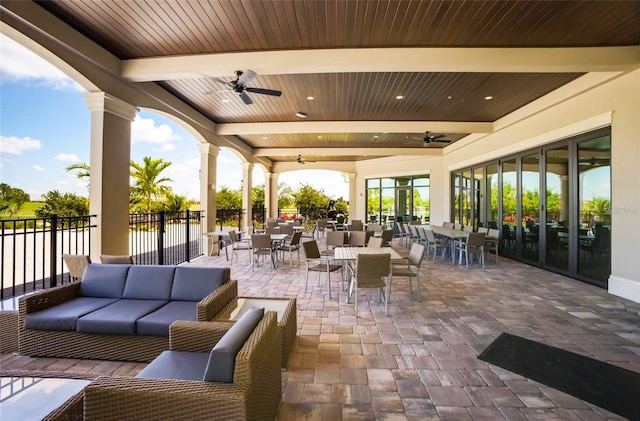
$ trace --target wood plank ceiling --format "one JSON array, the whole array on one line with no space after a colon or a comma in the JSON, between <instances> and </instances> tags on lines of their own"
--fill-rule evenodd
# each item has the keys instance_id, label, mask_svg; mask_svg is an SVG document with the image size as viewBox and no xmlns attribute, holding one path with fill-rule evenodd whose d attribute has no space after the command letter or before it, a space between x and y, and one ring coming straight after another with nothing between
<instances>
[{"instance_id":1,"label":"wood plank ceiling","mask_svg":"<svg viewBox=\"0 0 640 421\"><path fill-rule=\"evenodd\" d=\"M512 1L306 0L287 1L281 0L184 1L165 0L131 1L61 0L56 2L42 1L40 5L121 59L240 52L357 48L440 47L580 47L640 45L640 1ZM254 105L244 105L238 96L211 77L156 81L160 85L217 123L300 122L294 115L298 110L307 114L307 121L414 121L493 122L579 77L582 73L345 72L339 73L259 75L250 85L283 91L281 98L251 94ZM423 133L274 133L238 135L239 139L253 148L296 148L304 155L304 148L392 147L407 148L420 146ZM332 155L329 149L327 155L313 155L314 160L358 160L373 157ZM464 137L465 133L444 133L454 142ZM293 161L296 157L268 156L273 161ZM445 142L428 147L446 147ZM224 81L234 80L230 74Z\"/></svg>"}]
</instances>

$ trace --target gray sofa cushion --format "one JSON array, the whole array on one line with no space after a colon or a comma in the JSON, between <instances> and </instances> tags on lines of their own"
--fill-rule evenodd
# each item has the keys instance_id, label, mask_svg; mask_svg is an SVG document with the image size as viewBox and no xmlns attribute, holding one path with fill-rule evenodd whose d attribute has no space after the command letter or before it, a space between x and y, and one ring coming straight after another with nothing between
<instances>
[{"instance_id":1,"label":"gray sofa cushion","mask_svg":"<svg viewBox=\"0 0 640 421\"><path fill-rule=\"evenodd\" d=\"M169 336L169 327L174 321L179 320L196 321L197 302L185 301L171 301L157 310L137 320L136 325L137 334L142 335Z\"/></svg>"},{"instance_id":2,"label":"gray sofa cushion","mask_svg":"<svg viewBox=\"0 0 640 421\"><path fill-rule=\"evenodd\" d=\"M242 315L218 342L210 352L208 362L202 379L205 381L216 382L225 382L229 383L233 382L233 377L235 366L235 360L236 356L264 315L264 308L254 308L249 309L243 316Z\"/></svg>"},{"instance_id":3,"label":"gray sofa cushion","mask_svg":"<svg viewBox=\"0 0 640 421\"><path fill-rule=\"evenodd\" d=\"M80 286L79 295L87 297L116 298L122 298L127 273L131 265L112 264L108 265L102 264L89 264L85 269Z\"/></svg>"},{"instance_id":4,"label":"gray sofa cushion","mask_svg":"<svg viewBox=\"0 0 640 421\"><path fill-rule=\"evenodd\" d=\"M188 301L200 301L230 279L230 268L199 267L195 266L178 266L176 268L171 295L171 300Z\"/></svg>"},{"instance_id":5,"label":"gray sofa cushion","mask_svg":"<svg viewBox=\"0 0 640 421\"><path fill-rule=\"evenodd\" d=\"M136 321L140 318L152 312L166 304L168 301L160 300L137 300L121 299L114 303L79 318L77 324L77 331L83 333L116 334L136 335Z\"/></svg>"},{"instance_id":6,"label":"gray sofa cushion","mask_svg":"<svg viewBox=\"0 0 640 421\"><path fill-rule=\"evenodd\" d=\"M26 329L66 331L76 331L77 323L78 318L113 303L118 300L114 298L79 297L44 310L26 314L24 319Z\"/></svg>"},{"instance_id":7,"label":"gray sofa cushion","mask_svg":"<svg viewBox=\"0 0 640 421\"><path fill-rule=\"evenodd\" d=\"M175 271L175 266L144 265L146 266L131 266L128 272L122 298L129 299L169 300Z\"/></svg>"},{"instance_id":8,"label":"gray sofa cushion","mask_svg":"<svg viewBox=\"0 0 640 421\"><path fill-rule=\"evenodd\" d=\"M164 351L134 377L139 378L144 378L167 379L201 381L208 359L208 354L199 352L168 351Z\"/></svg>"}]
</instances>

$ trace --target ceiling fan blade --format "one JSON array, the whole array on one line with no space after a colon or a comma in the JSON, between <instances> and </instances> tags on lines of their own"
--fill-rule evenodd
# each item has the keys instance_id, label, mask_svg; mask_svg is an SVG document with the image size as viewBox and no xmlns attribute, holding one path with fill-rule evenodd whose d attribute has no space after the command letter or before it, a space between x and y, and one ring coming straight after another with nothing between
<instances>
[{"instance_id":1,"label":"ceiling fan blade","mask_svg":"<svg viewBox=\"0 0 640 421\"><path fill-rule=\"evenodd\" d=\"M216 82L221 83L227 85L229 85L229 82L219 78L214 77L210 78L210 79Z\"/></svg>"},{"instance_id":2,"label":"ceiling fan blade","mask_svg":"<svg viewBox=\"0 0 640 421\"><path fill-rule=\"evenodd\" d=\"M451 143L453 141L445 139L431 138L430 141L431 142L447 143Z\"/></svg>"},{"instance_id":3,"label":"ceiling fan blade","mask_svg":"<svg viewBox=\"0 0 640 421\"><path fill-rule=\"evenodd\" d=\"M274 96L281 96L282 92L278 90L274 90L261 88L250 87L246 87L245 90L249 92L267 95Z\"/></svg>"},{"instance_id":4,"label":"ceiling fan blade","mask_svg":"<svg viewBox=\"0 0 640 421\"><path fill-rule=\"evenodd\" d=\"M446 136L447 135L441 134L440 135L432 136L428 136L432 142L433 141L439 139L440 139Z\"/></svg>"},{"instance_id":5,"label":"ceiling fan blade","mask_svg":"<svg viewBox=\"0 0 640 421\"><path fill-rule=\"evenodd\" d=\"M249 96L244 92L241 92L239 95L242 100L246 105L250 105L254 103L253 102Z\"/></svg>"},{"instance_id":6,"label":"ceiling fan blade","mask_svg":"<svg viewBox=\"0 0 640 421\"><path fill-rule=\"evenodd\" d=\"M245 72L239 71L235 71L238 76L237 83L241 85L245 85L247 84L257 77L257 75L254 71L247 69L249 70L243 71Z\"/></svg>"}]
</instances>

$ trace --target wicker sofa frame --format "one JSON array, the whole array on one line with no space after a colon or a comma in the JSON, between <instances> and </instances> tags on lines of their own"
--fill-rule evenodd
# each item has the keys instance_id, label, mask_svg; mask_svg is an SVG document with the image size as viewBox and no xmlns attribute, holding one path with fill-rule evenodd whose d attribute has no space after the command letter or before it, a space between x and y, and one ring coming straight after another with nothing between
<instances>
[{"instance_id":1,"label":"wicker sofa frame","mask_svg":"<svg viewBox=\"0 0 640 421\"><path fill-rule=\"evenodd\" d=\"M152 420L169 419L192 420L274 420L277 416L281 399L280 345L275 312L266 312L236 357L232 383L142 378L100 377L85 388L84 397L84 420L110 420L119 419ZM170 350L208 353L230 327L230 323L177 321L170 326Z\"/></svg>"},{"instance_id":2,"label":"wicker sofa frame","mask_svg":"<svg viewBox=\"0 0 640 421\"><path fill-rule=\"evenodd\" d=\"M94 334L81 333L73 331L62 331L25 329L24 321L26 314L49 308L77 297L81 285L75 282L22 297L19 302L19 353L23 355L65 358L92 359L149 362L169 347L169 337L144 335ZM237 296L237 281L230 280L218 288L198 303L196 321L210 321L220 312L233 297Z\"/></svg>"}]
</instances>

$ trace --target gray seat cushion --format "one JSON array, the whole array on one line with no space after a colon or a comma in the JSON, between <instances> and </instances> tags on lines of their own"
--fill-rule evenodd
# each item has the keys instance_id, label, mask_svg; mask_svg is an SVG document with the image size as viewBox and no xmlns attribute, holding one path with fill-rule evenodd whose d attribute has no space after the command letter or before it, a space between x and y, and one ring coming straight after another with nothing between
<instances>
[{"instance_id":1,"label":"gray seat cushion","mask_svg":"<svg viewBox=\"0 0 640 421\"><path fill-rule=\"evenodd\" d=\"M204 267L190 266L177 266L175 272L171 295L171 300L188 301L200 301L230 279L230 268L224 268Z\"/></svg>"},{"instance_id":2,"label":"gray seat cushion","mask_svg":"<svg viewBox=\"0 0 640 421\"><path fill-rule=\"evenodd\" d=\"M118 301L118 299L114 298L79 297L47 309L25 315L25 329L67 331L75 331L77 327L77 322L78 318L99 309Z\"/></svg>"},{"instance_id":3,"label":"gray seat cushion","mask_svg":"<svg viewBox=\"0 0 640 421\"><path fill-rule=\"evenodd\" d=\"M233 382L233 377L235 366L235 360L236 356L264 315L264 308L259 308L253 307L240 317L218 342L213 348L209 355L208 363L204 372L203 380L213 382L225 382L229 383Z\"/></svg>"},{"instance_id":4,"label":"gray seat cushion","mask_svg":"<svg viewBox=\"0 0 640 421\"><path fill-rule=\"evenodd\" d=\"M122 298L129 299L169 300L171 292L175 268L174 266L145 265L146 266L131 266L128 272Z\"/></svg>"},{"instance_id":5,"label":"gray seat cushion","mask_svg":"<svg viewBox=\"0 0 640 421\"><path fill-rule=\"evenodd\" d=\"M197 302L185 301L172 301L157 310L137 320L136 325L137 334L142 335L169 336L169 327L174 321L179 320L196 321Z\"/></svg>"},{"instance_id":6,"label":"gray seat cushion","mask_svg":"<svg viewBox=\"0 0 640 421\"><path fill-rule=\"evenodd\" d=\"M166 304L168 301L160 300L135 300L123 299L79 318L77 324L77 331L83 333L114 334L136 335L136 321L140 318L156 310Z\"/></svg>"},{"instance_id":7,"label":"gray seat cushion","mask_svg":"<svg viewBox=\"0 0 640 421\"><path fill-rule=\"evenodd\" d=\"M80 283L79 295L87 297L116 298L122 298L127 273L131 265L113 264L108 265L102 264L89 264L85 269L82 280Z\"/></svg>"},{"instance_id":8,"label":"gray seat cushion","mask_svg":"<svg viewBox=\"0 0 640 421\"><path fill-rule=\"evenodd\" d=\"M164 351L134 377L139 378L169 379L180 380L186 380L201 381L208 359L208 353L193 352L173 351Z\"/></svg>"}]
</instances>

